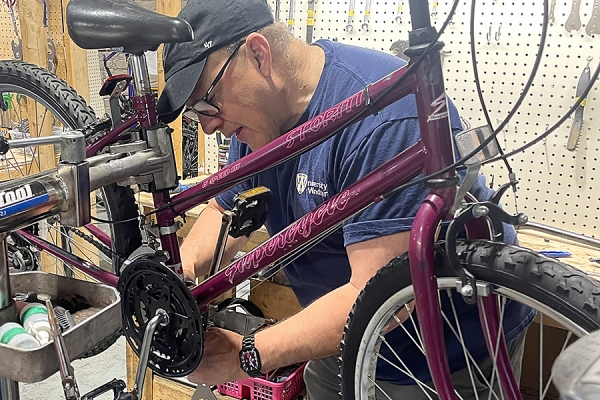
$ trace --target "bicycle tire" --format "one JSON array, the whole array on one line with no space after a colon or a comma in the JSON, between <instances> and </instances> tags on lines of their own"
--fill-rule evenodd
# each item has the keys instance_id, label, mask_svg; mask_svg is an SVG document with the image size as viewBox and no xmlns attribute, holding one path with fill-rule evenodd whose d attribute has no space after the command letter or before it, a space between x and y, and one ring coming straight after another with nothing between
<instances>
[{"instance_id":1,"label":"bicycle tire","mask_svg":"<svg viewBox=\"0 0 600 400\"><path fill-rule=\"evenodd\" d=\"M460 241L457 248L461 264L479 280L520 293L554 310L560 310L560 314L579 326L587 333L600 328L600 317L598 311L600 300L600 284L575 268L521 247L486 241ZM408 257L407 253L393 259L373 276L359 295L349 315L344 331L340 355L340 386L343 400L355 400L355 376L358 351L366 328L372 317L383 304L397 292L412 285ZM444 246L436 246L435 262L436 278L455 277L455 273L445 261Z\"/></svg>"},{"instance_id":2,"label":"bicycle tire","mask_svg":"<svg viewBox=\"0 0 600 400\"><path fill-rule=\"evenodd\" d=\"M95 121L94 111L88 106L83 98L77 94L75 90L64 81L53 74L35 65L19 61L0 61L0 88L11 88L15 91L20 90L49 109L64 124L75 129L81 128ZM127 220L138 216L138 211L133 192L131 188L112 184L102 189L106 203L106 209L110 220L117 221ZM141 237L137 221L130 222L111 225L111 237L119 239L112 241L112 250L125 258L141 245ZM112 273L119 274L120 265L115 258L112 264Z\"/></svg>"},{"instance_id":3,"label":"bicycle tire","mask_svg":"<svg viewBox=\"0 0 600 400\"><path fill-rule=\"evenodd\" d=\"M10 91L16 93L24 94L38 102L49 110L66 126L76 129L82 128L96 120L94 112L77 92L64 81L53 74L33 64L12 60L14 61L0 61L0 93ZM109 220L116 221L129 220L138 216L138 208L131 188L111 184L101 189L105 203L105 207ZM120 256L125 258L141 245L141 235L137 220L128 222L110 225L113 251ZM79 358L87 358L99 354L113 345L122 334L121 330L117 330L99 343L91 350ZM119 257L113 257L111 265L111 272L118 275L120 271L120 264Z\"/></svg>"}]
</instances>

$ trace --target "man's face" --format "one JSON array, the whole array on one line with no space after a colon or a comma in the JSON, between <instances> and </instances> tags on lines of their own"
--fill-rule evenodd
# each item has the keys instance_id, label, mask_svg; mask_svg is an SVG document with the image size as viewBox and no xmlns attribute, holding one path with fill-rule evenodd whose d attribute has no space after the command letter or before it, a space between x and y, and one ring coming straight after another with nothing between
<instances>
[{"instance_id":1,"label":"man's face","mask_svg":"<svg viewBox=\"0 0 600 400\"><path fill-rule=\"evenodd\" d=\"M270 105L271 101L269 80L261 71L260 62L247 42L241 42L239 47L229 56L220 51L212 54L208 59L202 74L194 91L186 103L186 107L193 107L207 112L197 113L199 121L205 133L210 134L218 130L222 132L228 138L236 134L238 140L249 145L254 151L279 136L279 127L276 122L275 113ZM196 103L201 99L206 99L205 103ZM221 74L220 80L214 80Z\"/></svg>"}]
</instances>

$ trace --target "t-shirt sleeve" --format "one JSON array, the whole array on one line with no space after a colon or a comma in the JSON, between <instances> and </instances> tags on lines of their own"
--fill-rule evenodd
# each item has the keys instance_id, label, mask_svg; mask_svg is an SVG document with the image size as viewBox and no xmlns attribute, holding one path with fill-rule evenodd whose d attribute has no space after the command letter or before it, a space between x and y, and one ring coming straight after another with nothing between
<instances>
[{"instance_id":1,"label":"t-shirt sleeve","mask_svg":"<svg viewBox=\"0 0 600 400\"><path fill-rule=\"evenodd\" d=\"M251 179L249 179L220 194L215 197L217 203L226 210L231 210L233 207L233 198L238 194L251 188L252 188ZM233 137L229 150L229 155L227 165L228 165L238 160L246 155L250 152L248 146L239 142Z\"/></svg>"},{"instance_id":2,"label":"t-shirt sleeve","mask_svg":"<svg viewBox=\"0 0 600 400\"><path fill-rule=\"evenodd\" d=\"M401 119L380 124L355 147L351 153L344 157L339 166L337 176L331 178L336 182L338 192L360 179L414 143L419 136L418 119L414 118ZM389 198L369 207L363 212L346 222L343 228L345 246L371 239L405 231L409 231L417 211L428 192L423 184L411 186Z\"/></svg>"}]
</instances>

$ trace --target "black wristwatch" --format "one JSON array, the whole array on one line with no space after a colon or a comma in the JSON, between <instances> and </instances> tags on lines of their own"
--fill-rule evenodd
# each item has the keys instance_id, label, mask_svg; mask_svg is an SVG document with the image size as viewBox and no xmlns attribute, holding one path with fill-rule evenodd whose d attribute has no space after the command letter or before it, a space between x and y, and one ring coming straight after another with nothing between
<instances>
[{"instance_id":1,"label":"black wristwatch","mask_svg":"<svg viewBox=\"0 0 600 400\"><path fill-rule=\"evenodd\" d=\"M251 334L244 337L242 341L242 348L239 354L240 355L241 369L246 372L249 376L254 377L263 377L264 375L261 371L262 366L259 353L255 346L254 338L254 334Z\"/></svg>"}]
</instances>

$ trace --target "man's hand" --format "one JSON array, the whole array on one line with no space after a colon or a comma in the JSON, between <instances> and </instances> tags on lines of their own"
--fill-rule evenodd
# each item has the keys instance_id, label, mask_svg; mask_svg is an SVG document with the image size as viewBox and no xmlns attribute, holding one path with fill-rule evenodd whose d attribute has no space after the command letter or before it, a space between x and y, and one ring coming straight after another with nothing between
<instances>
[{"instance_id":1,"label":"man's hand","mask_svg":"<svg viewBox=\"0 0 600 400\"><path fill-rule=\"evenodd\" d=\"M217 328L209 328L205 334L204 351L203 357L199 367L187 377L192 383L212 385L248 378L250 377L241 369L240 364L239 353L241 349L243 337L234 332Z\"/></svg>"}]
</instances>

